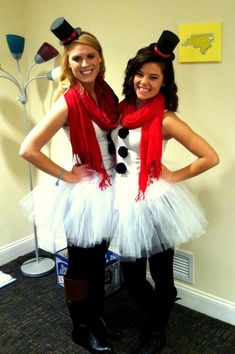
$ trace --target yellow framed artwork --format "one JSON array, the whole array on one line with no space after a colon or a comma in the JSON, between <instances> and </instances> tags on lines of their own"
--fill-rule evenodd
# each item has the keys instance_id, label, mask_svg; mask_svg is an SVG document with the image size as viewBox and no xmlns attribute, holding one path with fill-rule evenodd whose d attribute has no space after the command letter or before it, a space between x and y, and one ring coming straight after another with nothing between
<instances>
[{"instance_id":1,"label":"yellow framed artwork","mask_svg":"<svg viewBox=\"0 0 235 354\"><path fill-rule=\"evenodd\" d=\"M199 24L183 24L179 26L179 35L180 41L178 49L178 54L179 62L183 63L192 62L221 62L222 58L221 49L221 22L209 22L211 23Z\"/></svg>"}]
</instances>

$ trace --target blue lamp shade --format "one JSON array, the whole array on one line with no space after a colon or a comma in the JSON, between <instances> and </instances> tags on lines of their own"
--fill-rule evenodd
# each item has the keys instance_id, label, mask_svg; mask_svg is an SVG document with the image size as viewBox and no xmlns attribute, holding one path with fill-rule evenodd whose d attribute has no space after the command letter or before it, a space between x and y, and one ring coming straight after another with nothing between
<instances>
[{"instance_id":1,"label":"blue lamp shade","mask_svg":"<svg viewBox=\"0 0 235 354\"><path fill-rule=\"evenodd\" d=\"M42 63L50 60L57 56L59 54L57 50L52 46L48 43L44 42L40 48L39 48L37 53L34 59L35 63L40 64Z\"/></svg>"},{"instance_id":2,"label":"blue lamp shade","mask_svg":"<svg viewBox=\"0 0 235 354\"><path fill-rule=\"evenodd\" d=\"M7 34L6 37L9 49L12 55L15 59L20 59L22 55L24 50L25 38L21 36L12 34Z\"/></svg>"}]
</instances>

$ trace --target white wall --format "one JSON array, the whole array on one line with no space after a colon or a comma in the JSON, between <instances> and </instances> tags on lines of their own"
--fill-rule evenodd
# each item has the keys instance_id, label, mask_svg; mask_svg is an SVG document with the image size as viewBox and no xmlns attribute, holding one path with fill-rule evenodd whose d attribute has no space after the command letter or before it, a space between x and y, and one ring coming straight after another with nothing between
<instances>
[{"instance_id":1,"label":"white wall","mask_svg":"<svg viewBox=\"0 0 235 354\"><path fill-rule=\"evenodd\" d=\"M235 121L233 111L235 92L234 68L235 48L234 38L235 28L234 16L235 10L235 2L231 0L220 1L204 0L192 1L178 0L173 8L171 0L160 1L156 0L91 0L87 1L73 0L67 2L56 0L7 0L0 0L1 7L0 18L0 59L3 67L11 71L15 70L13 60L9 56L4 37L6 33L12 32L25 35L27 40L24 65L31 62L35 52L44 40L59 48L58 41L49 31L50 24L56 17L63 16L73 25L81 27L95 34L103 45L107 68L106 78L121 99L123 73L128 59L135 55L137 49L158 39L163 29L169 29L176 32L181 23L204 23L214 21L222 21L222 63L208 63L180 64L176 56L175 65L176 79L179 89L180 104L179 116L214 146L220 157L220 165L208 172L190 181L191 186L197 193L206 211L209 222L207 233L203 238L184 244L182 249L193 252L195 260L195 283L191 288L225 300L235 302L235 239L234 235L235 225L234 211L235 193L234 183L235 167L234 143L235 139ZM10 82L0 79L0 118L1 152L0 157L1 167L0 184L1 198L0 211L1 215L0 224L1 235L0 246L4 247L32 233L32 227L20 213L18 203L28 190L27 166L18 156L18 149L23 137L22 108L15 99L17 92ZM29 89L29 114L34 124L39 121L51 104L52 84L45 82L36 82ZM174 143L170 143L167 150L168 157L181 164L191 160L191 156ZM62 134L50 145L50 153L58 159L58 155L65 156L64 149L65 140ZM51 62L35 69L35 73L49 70L57 62ZM22 15L15 18L15 12Z\"/></svg>"}]
</instances>

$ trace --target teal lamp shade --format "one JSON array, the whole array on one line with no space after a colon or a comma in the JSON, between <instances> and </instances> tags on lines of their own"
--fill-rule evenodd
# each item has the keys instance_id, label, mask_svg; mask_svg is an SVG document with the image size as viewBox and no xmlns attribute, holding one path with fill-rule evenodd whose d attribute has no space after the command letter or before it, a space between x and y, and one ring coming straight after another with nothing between
<instances>
[{"instance_id":1,"label":"teal lamp shade","mask_svg":"<svg viewBox=\"0 0 235 354\"><path fill-rule=\"evenodd\" d=\"M22 55L24 50L25 38L21 36L12 34L7 34L6 37L9 49L14 59L20 59Z\"/></svg>"},{"instance_id":2,"label":"teal lamp shade","mask_svg":"<svg viewBox=\"0 0 235 354\"><path fill-rule=\"evenodd\" d=\"M52 46L48 43L44 42L40 48L38 50L36 55L34 59L35 63L40 64L42 63L50 60L57 56L59 54L57 50Z\"/></svg>"}]
</instances>

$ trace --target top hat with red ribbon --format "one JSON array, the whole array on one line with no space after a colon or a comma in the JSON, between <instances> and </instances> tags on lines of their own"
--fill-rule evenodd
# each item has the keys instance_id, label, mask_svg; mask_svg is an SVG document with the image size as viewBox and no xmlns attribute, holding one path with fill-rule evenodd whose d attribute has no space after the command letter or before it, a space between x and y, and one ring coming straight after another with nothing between
<instances>
[{"instance_id":1,"label":"top hat with red ribbon","mask_svg":"<svg viewBox=\"0 0 235 354\"><path fill-rule=\"evenodd\" d=\"M179 42L180 41L178 36L172 32L168 30L164 30L161 35L159 39L156 43L153 43L149 46L161 59L166 60L174 60L175 56L173 52L173 51Z\"/></svg>"},{"instance_id":2,"label":"top hat with red ribbon","mask_svg":"<svg viewBox=\"0 0 235 354\"><path fill-rule=\"evenodd\" d=\"M81 32L81 28L74 28L62 17L60 17L53 21L53 22L50 27L50 29L59 40L61 45L65 46L69 44L80 36Z\"/></svg>"}]
</instances>

